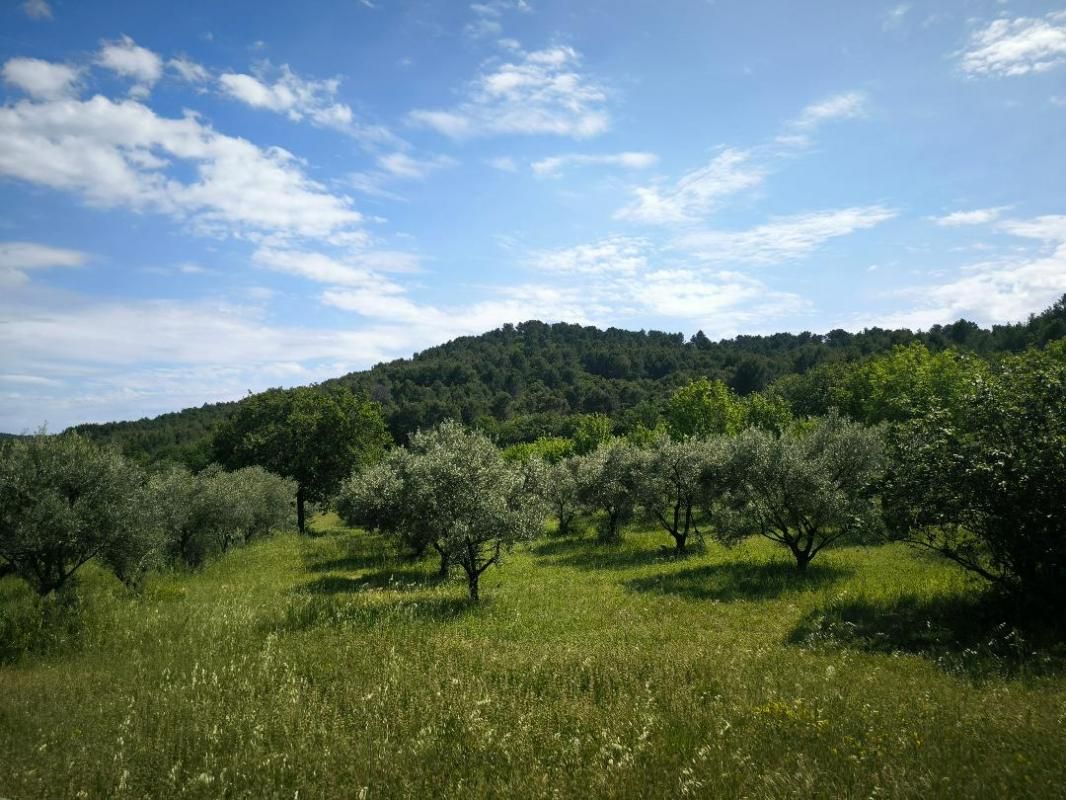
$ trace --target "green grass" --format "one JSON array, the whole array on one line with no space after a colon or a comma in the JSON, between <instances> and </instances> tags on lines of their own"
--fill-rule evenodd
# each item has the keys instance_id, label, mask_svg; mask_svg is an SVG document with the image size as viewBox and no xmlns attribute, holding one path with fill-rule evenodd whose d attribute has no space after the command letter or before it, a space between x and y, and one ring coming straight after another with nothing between
<instances>
[{"instance_id":1,"label":"green grass","mask_svg":"<svg viewBox=\"0 0 1066 800\"><path fill-rule=\"evenodd\" d=\"M759 540L728 551L715 545L682 560L664 554L665 535L633 532L616 548L573 539L543 539L484 575L481 607L467 605L463 583L436 581L434 559L405 563L377 536L337 528L336 519L322 518L315 537L279 536L231 553L199 574L158 576L140 598L131 598L103 573L90 571L81 582L80 601L64 611L37 603L14 578L0 586L0 798L82 797L373 798L461 797L1030 798L1062 796L1066 779L1066 680L1052 656L1037 654L1008 631L989 627L974 587L961 572L897 546L838 548L818 557L807 576L796 576L785 555Z\"/></svg>"}]
</instances>

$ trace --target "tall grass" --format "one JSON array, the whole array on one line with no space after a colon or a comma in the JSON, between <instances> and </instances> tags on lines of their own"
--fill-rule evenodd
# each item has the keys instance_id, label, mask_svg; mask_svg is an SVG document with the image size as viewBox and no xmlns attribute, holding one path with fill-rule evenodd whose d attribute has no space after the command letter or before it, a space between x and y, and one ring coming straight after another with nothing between
<instances>
[{"instance_id":1,"label":"tall grass","mask_svg":"<svg viewBox=\"0 0 1066 800\"><path fill-rule=\"evenodd\" d=\"M542 539L484 575L482 605L468 605L463 585L436 580L434 560L402 562L378 536L343 529L327 516L314 537L278 536L233 553L199 573L161 576L150 582L143 597L129 597L102 572L89 572L78 589L76 623L65 628L12 578L0 583L0 642L8 642L0 672L0 797L331 797L748 797L1060 797L1066 780L1066 682L1051 654L1033 656L1028 645L1007 629L982 628L980 637L957 624L976 606L977 590L962 573L897 546L834 549L819 557L806 577L796 575L785 555L756 540L729 551L713 545L683 560L663 553L664 537L653 532L629 534L623 544L607 548L584 539Z\"/></svg>"}]
</instances>

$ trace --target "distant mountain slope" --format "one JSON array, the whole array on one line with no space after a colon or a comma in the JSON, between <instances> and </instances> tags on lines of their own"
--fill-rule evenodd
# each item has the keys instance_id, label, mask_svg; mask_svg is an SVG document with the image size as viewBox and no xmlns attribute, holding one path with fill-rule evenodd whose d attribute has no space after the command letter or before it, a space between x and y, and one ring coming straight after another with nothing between
<instances>
[{"instance_id":1,"label":"distant mountain slope","mask_svg":"<svg viewBox=\"0 0 1066 800\"><path fill-rule=\"evenodd\" d=\"M809 333L745 336L714 342L699 333L687 340L682 334L597 328L563 323L523 322L476 336L463 337L406 358L385 363L326 382L364 391L383 406L392 436L402 442L410 432L452 417L483 427L505 443L531 439L543 434L568 432L574 414L599 412L611 415L621 427L654 423L662 403L672 389L700 375L723 380L741 394L761 390L783 375L804 372L825 361L852 361L888 351L894 346L920 340L932 349L956 347L991 356L1066 336L1066 296L1051 308L1021 324L994 326L990 331L963 320L923 332L873 328L856 334L837 329L823 335ZM152 461L170 459L197 465L207 463L211 433L235 403L218 403L136 421L76 426L77 430L94 439L114 443L129 455Z\"/></svg>"}]
</instances>

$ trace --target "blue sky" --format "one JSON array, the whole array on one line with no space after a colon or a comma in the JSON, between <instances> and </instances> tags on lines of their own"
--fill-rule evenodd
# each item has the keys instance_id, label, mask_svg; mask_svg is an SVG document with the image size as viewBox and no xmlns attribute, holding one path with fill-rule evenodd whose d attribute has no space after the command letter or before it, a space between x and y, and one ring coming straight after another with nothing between
<instances>
[{"instance_id":1,"label":"blue sky","mask_svg":"<svg viewBox=\"0 0 1066 800\"><path fill-rule=\"evenodd\" d=\"M963 317L985 324L1023 319L1066 293L1066 5L1031 2L626 2L338 0L292 3L18 1L0 7L0 430L15 431L148 415L331 377L466 334L532 318L710 335L891 326L925 327Z\"/></svg>"}]
</instances>

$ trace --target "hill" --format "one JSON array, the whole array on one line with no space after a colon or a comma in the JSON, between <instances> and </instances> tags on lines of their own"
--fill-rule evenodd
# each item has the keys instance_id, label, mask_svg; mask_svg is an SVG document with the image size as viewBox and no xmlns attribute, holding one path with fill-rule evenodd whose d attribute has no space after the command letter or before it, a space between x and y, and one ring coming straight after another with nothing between
<instances>
[{"instance_id":1,"label":"hill","mask_svg":"<svg viewBox=\"0 0 1066 800\"><path fill-rule=\"evenodd\" d=\"M786 375L803 375L825 363L857 361L917 341L936 351L953 346L991 358L1066 336L1066 295L1054 306L1022 323L984 328L965 320L919 332L870 328L854 334L838 329L825 334L785 333L711 341L700 332L687 339L683 334L528 321L475 336L462 337L407 358L387 362L324 383L361 390L382 404L391 434L400 442L411 432L453 417L488 431L505 444L534 439L540 435L570 433L575 414L602 413L611 416L624 431L641 422L652 426L659 417L661 405L672 389L700 376L723 380L741 395L764 389ZM128 455L149 461L174 460L198 466L208 463L211 434L235 403L217 403L136 421L80 425L74 429L97 441L116 444Z\"/></svg>"}]
</instances>

